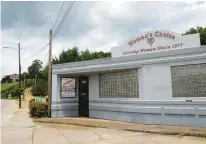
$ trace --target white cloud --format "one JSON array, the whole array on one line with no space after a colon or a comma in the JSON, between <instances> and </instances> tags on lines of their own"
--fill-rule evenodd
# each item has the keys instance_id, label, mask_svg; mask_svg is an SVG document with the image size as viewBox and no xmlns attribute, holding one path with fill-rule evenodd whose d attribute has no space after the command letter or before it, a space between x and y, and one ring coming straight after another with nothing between
<instances>
[{"instance_id":1,"label":"white cloud","mask_svg":"<svg viewBox=\"0 0 206 144\"><path fill-rule=\"evenodd\" d=\"M76 2L72 10L69 14L57 36L53 42L53 55L57 55L64 49L70 48L77 45L82 50L88 48L89 50L96 51L102 50L109 51L111 47L121 44L137 34L139 32L154 29L169 29L181 34L191 27L202 26L206 27L206 19L204 18L206 13L206 3L199 4L187 2L182 3L168 2L111 2ZM15 23L17 24L9 29L3 29L1 34L2 38L2 44L4 45L17 44L20 40L22 47L26 47L22 51L22 60L29 57L48 43L49 37L49 30L52 26L59 11L61 4L62 3L56 2L52 4L48 3L41 3L37 10L41 10L43 16L47 21L39 27L28 25L21 26L26 20ZM1 67L2 71L2 75L18 72L18 61L17 52L10 50L2 50L2 62ZM23 71L27 71L27 66L31 64L32 60L39 58L46 64L48 60L48 47L39 54L22 65ZM63 11L63 13L66 9L66 6L65 6Z\"/></svg>"}]
</instances>

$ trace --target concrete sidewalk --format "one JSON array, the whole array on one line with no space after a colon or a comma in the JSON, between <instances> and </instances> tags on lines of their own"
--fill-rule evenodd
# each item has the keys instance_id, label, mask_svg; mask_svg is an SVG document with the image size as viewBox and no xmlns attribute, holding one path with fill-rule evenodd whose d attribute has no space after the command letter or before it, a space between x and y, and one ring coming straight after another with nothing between
<instances>
[{"instance_id":1,"label":"concrete sidewalk","mask_svg":"<svg viewBox=\"0 0 206 144\"><path fill-rule=\"evenodd\" d=\"M34 119L34 122L52 123L61 124L67 124L84 126L91 127L96 127L113 129L120 130L125 130L129 131L142 132L158 134L178 135L187 136L191 136L206 137L206 128L187 127L181 126L166 126L166 128L162 128L162 126L160 125L150 125L138 124L122 122L118 121L104 120L100 119L84 118L42 118L38 119Z\"/></svg>"},{"instance_id":2,"label":"concrete sidewalk","mask_svg":"<svg viewBox=\"0 0 206 144\"><path fill-rule=\"evenodd\" d=\"M28 108L20 108L22 109L17 109L12 118L2 127L1 128L1 140L2 144L14 144L12 143L19 144L32 144L32 138L33 128L35 127L33 123L31 118L29 116L29 112Z\"/></svg>"},{"instance_id":3,"label":"concrete sidewalk","mask_svg":"<svg viewBox=\"0 0 206 144\"><path fill-rule=\"evenodd\" d=\"M2 144L42 144L46 143L53 144L92 144L90 143L97 144L126 144L124 143L131 144L161 144L165 143L170 144L205 144L206 140L205 138L174 136L152 134L146 133L136 132L121 130L119 129L124 129L127 125L127 127L133 126L125 122L125 125L121 125L114 121L107 121L103 120L91 119L76 118L70 119L74 122L75 120L77 125L79 123L86 125L86 124L91 126L92 122L94 127L90 127L78 126L67 124L42 123L34 124L29 116L29 111L27 107L24 107L24 103L22 109L18 109L14 115L10 120L5 126L1 128L2 131L1 136L1 140ZM95 128L102 125L99 124L106 124L103 125L113 129L103 128ZM53 119L44 119L46 121Z\"/></svg>"},{"instance_id":4,"label":"concrete sidewalk","mask_svg":"<svg viewBox=\"0 0 206 144\"><path fill-rule=\"evenodd\" d=\"M1 120L0 127L2 127L7 124L9 120L13 117L14 113L17 111L18 107L18 105L17 105L15 100L2 100L1 98L1 104L0 102L1 106Z\"/></svg>"}]
</instances>

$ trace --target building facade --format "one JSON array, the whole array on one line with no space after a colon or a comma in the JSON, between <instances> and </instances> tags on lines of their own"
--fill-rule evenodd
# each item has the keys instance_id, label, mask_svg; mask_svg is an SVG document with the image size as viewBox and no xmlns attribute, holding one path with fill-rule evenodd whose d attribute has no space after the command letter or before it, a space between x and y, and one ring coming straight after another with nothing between
<instances>
[{"instance_id":1,"label":"building facade","mask_svg":"<svg viewBox=\"0 0 206 144\"><path fill-rule=\"evenodd\" d=\"M112 48L112 58L69 63L53 65L52 70L52 108L51 113L52 117L65 117L80 116L105 119L147 124L179 125L203 127L206 127L206 46L200 46L198 39L198 35L188 36L185 38L175 33L168 31L152 31L141 34L122 46ZM192 43L188 42L188 38L194 40ZM154 35L158 32L159 35ZM162 32L162 37L159 36ZM171 48L175 45L174 49Z\"/></svg>"},{"instance_id":2,"label":"building facade","mask_svg":"<svg viewBox=\"0 0 206 144\"><path fill-rule=\"evenodd\" d=\"M17 74L10 74L12 75L7 75L2 78L1 82L3 83L7 83L18 82L19 80L19 75Z\"/></svg>"}]
</instances>

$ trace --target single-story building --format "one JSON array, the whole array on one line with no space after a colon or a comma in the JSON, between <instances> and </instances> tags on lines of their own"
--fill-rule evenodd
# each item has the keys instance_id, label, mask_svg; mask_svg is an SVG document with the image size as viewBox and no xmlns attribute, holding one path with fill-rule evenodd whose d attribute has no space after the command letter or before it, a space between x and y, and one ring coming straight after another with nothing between
<instances>
[{"instance_id":1,"label":"single-story building","mask_svg":"<svg viewBox=\"0 0 206 144\"><path fill-rule=\"evenodd\" d=\"M85 61L60 64L56 64L52 66L52 84L51 115L53 118L60 117L86 117L97 118L147 124L179 125L203 127L206 127L206 46L200 46L200 38L199 34L195 34L182 36L171 31L165 30L155 30L139 34L135 37L128 40L123 45L111 48L112 58L100 59Z\"/></svg>"}]
</instances>

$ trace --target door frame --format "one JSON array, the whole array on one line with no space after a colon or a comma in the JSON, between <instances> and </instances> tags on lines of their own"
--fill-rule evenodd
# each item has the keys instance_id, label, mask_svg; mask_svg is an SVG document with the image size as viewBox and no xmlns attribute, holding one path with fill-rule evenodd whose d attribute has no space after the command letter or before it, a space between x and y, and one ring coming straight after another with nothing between
<instances>
[{"instance_id":1,"label":"door frame","mask_svg":"<svg viewBox=\"0 0 206 144\"><path fill-rule=\"evenodd\" d=\"M78 79L78 116L83 117L89 117L89 76L79 76ZM84 111L88 111L86 113L88 114L85 116L86 115L82 115L81 111L82 109L80 108L82 108L80 104L81 103L80 96L80 83L81 85L80 80L82 80L83 79L87 79L87 90L88 88L87 92L88 90L87 95L87 102L86 106L87 104L87 109Z\"/></svg>"}]
</instances>

